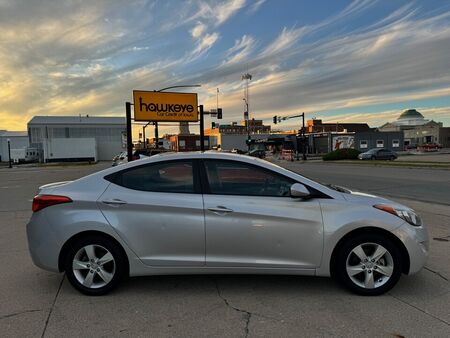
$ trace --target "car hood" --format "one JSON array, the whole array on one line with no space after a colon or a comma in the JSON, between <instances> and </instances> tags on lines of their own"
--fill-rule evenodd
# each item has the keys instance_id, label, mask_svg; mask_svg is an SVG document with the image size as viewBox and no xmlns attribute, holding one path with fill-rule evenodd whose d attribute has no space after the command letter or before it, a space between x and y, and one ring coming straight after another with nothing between
<instances>
[{"instance_id":1,"label":"car hood","mask_svg":"<svg viewBox=\"0 0 450 338\"><path fill-rule=\"evenodd\" d=\"M342 193L343 198L352 203L367 205L371 205L372 206L376 204L387 204L393 207L396 207L404 209L410 209L410 208L389 199L382 197L362 192L350 190L351 189L345 189L349 192Z\"/></svg>"}]
</instances>

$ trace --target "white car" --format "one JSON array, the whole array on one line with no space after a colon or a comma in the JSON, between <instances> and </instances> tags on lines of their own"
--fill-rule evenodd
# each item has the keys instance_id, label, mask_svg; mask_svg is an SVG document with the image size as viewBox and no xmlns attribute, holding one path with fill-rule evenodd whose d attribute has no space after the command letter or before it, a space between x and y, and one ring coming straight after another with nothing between
<instances>
[{"instance_id":1,"label":"white car","mask_svg":"<svg viewBox=\"0 0 450 338\"><path fill-rule=\"evenodd\" d=\"M410 275L419 271L425 264L429 244L427 230L418 215L408 207L383 198L320 184L295 173L260 159L227 153L207 152L203 153L173 153L155 156L107 169L71 182L62 182L42 186L33 201L33 214L27 226L29 247L34 263L44 269L57 272L65 271L68 279L77 290L89 295L99 295L110 291L126 276L173 274L285 274L319 276L333 276L352 291L365 295L376 295L386 292L396 284L402 273Z\"/></svg>"}]
</instances>

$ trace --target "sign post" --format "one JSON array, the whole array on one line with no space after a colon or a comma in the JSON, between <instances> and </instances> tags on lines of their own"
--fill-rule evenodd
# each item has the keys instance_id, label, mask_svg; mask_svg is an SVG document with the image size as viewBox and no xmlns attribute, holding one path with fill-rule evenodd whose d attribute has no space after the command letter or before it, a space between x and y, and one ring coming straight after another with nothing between
<instances>
[{"instance_id":1,"label":"sign post","mask_svg":"<svg viewBox=\"0 0 450 338\"><path fill-rule=\"evenodd\" d=\"M127 133L126 137L127 141L127 154L128 162L132 162L132 150L133 146L132 141L132 136L131 117L131 104L130 102L126 102L126 125Z\"/></svg>"}]
</instances>

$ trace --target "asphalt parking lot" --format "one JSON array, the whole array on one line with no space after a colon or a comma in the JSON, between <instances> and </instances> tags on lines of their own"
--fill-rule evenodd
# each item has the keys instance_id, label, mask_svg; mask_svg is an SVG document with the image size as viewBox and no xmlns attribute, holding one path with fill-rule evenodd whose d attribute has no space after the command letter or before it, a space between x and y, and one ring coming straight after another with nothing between
<instances>
[{"instance_id":1,"label":"asphalt parking lot","mask_svg":"<svg viewBox=\"0 0 450 338\"><path fill-rule=\"evenodd\" d=\"M86 166L0 169L0 262L2 269L0 275L0 332L2 337L99 337L114 336L137 337L249 337L356 336L396 337L450 337L450 170L370 167L337 164L286 162L282 164L318 180L384 195L415 208L429 226L431 245L430 257L425 269L416 275L402 278L397 286L388 294L377 297L361 297L349 293L327 278L278 276L167 276L132 278L110 295L99 297L86 297L74 290L61 274L48 273L34 266L29 255L26 241L25 226L31 214L31 200L38 186L47 183L74 179L109 166L109 162Z\"/></svg>"}]
</instances>

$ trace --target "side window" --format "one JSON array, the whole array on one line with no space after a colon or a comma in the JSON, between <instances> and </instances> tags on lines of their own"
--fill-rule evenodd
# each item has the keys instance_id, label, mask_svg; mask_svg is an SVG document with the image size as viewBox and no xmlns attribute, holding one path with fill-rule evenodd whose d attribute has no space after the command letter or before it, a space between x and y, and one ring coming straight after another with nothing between
<instances>
[{"instance_id":1,"label":"side window","mask_svg":"<svg viewBox=\"0 0 450 338\"><path fill-rule=\"evenodd\" d=\"M260 167L245 163L236 161L218 160L204 160L211 193L213 194L232 195L261 196L269 196L282 197L290 196L290 188L292 184L296 183L294 180L271 171Z\"/></svg>"},{"instance_id":2,"label":"side window","mask_svg":"<svg viewBox=\"0 0 450 338\"><path fill-rule=\"evenodd\" d=\"M189 160L184 160L182 161L171 161L158 163L136 167L122 171L115 175L112 181L117 184L130 189L155 192L182 193L195 193L193 163Z\"/></svg>"}]
</instances>

